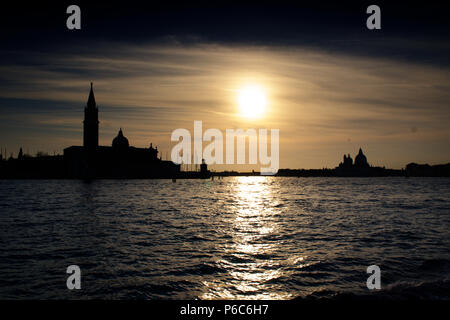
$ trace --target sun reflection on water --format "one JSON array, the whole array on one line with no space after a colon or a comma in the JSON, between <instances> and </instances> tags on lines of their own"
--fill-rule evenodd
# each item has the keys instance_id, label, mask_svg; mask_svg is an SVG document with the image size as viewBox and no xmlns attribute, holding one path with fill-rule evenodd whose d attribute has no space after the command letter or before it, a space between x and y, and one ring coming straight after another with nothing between
<instances>
[{"instance_id":1,"label":"sun reflection on water","mask_svg":"<svg viewBox=\"0 0 450 320\"><path fill-rule=\"evenodd\" d=\"M236 177L232 192L235 200L234 213L231 223L231 229L232 244L225 248L221 259L216 262L220 267L228 271L227 281L222 280L204 281L205 291L201 297L203 299L288 299L293 296L287 292L278 289L271 281L288 274L282 267L285 262L275 259L278 248L278 241L270 238L271 235L276 235L280 232L278 222L278 215L280 211L274 204L274 191L268 177Z\"/></svg>"}]
</instances>

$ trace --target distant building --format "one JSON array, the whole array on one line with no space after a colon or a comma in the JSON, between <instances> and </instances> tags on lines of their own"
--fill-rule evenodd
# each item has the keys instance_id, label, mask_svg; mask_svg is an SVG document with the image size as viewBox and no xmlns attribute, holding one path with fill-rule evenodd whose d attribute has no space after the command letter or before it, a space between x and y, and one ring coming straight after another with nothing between
<instances>
[{"instance_id":1,"label":"distant building","mask_svg":"<svg viewBox=\"0 0 450 320\"><path fill-rule=\"evenodd\" d=\"M353 166L353 159L351 157L349 153L347 157L345 154L344 154L342 166L349 168Z\"/></svg>"},{"instance_id":2,"label":"distant building","mask_svg":"<svg viewBox=\"0 0 450 320\"><path fill-rule=\"evenodd\" d=\"M130 146L127 138L125 137L121 127L116 137L112 141L112 146L99 146L99 131L98 108L96 104L92 82L87 104L84 110L83 133L83 146L72 146L64 149L64 159L66 167L67 176L70 178L168 178L176 176L180 171L180 166L175 164L171 161L164 161L158 157L158 150L150 144L149 148L139 148Z\"/></svg>"},{"instance_id":3,"label":"distant building","mask_svg":"<svg viewBox=\"0 0 450 320\"><path fill-rule=\"evenodd\" d=\"M206 178L210 177L211 173L208 169L207 165L204 158L203 160L202 158L202 162L200 166L200 177L202 178Z\"/></svg>"},{"instance_id":4,"label":"distant building","mask_svg":"<svg viewBox=\"0 0 450 320\"><path fill-rule=\"evenodd\" d=\"M413 176L436 177L450 177L450 163L446 164L434 165L432 166L428 164L409 163L405 169L407 176Z\"/></svg>"},{"instance_id":5,"label":"distant building","mask_svg":"<svg viewBox=\"0 0 450 320\"><path fill-rule=\"evenodd\" d=\"M363 152L361 148L360 147L359 152L355 158L354 166L357 168L369 168L370 166L367 161L367 159Z\"/></svg>"},{"instance_id":6,"label":"distant building","mask_svg":"<svg viewBox=\"0 0 450 320\"><path fill-rule=\"evenodd\" d=\"M91 151L95 151L99 145L98 140L99 142L99 131L98 110L95 99L93 89L93 84L91 81L91 86L87 104L84 110L83 133L83 146L86 150Z\"/></svg>"},{"instance_id":7,"label":"distant building","mask_svg":"<svg viewBox=\"0 0 450 320\"><path fill-rule=\"evenodd\" d=\"M354 162L350 155L344 155L343 160L336 169L336 176L369 176L377 174L378 175L381 168L371 167L368 162L366 157L363 152L361 148L360 148L358 153L355 158Z\"/></svg>"}]
</instances>

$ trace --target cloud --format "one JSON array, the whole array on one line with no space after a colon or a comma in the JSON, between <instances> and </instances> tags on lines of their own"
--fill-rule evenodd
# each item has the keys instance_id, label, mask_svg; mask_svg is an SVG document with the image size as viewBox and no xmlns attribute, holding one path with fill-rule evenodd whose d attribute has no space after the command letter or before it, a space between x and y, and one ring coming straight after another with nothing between
<instances>
[{"instance_id":1,"label":"cloud","mask_svg":"<svg viewBox=\"0 0 450 320\"><path fill-rule=\"evenodd\" d=\"M17 129L17 121L23 121L36 135L58 131L70 141L80 140L82 113L87 97L90 81L94 81L95 94L101 113L101 142L109 144L119 128L123 126L131 142L139 146L146 146L151 138L169 149L170 132L177 128L192 128L193 120L203 120L204 126L222 129L240 127L281 128L281 166L300 167L333 166L341 153L347 153L367 142L397 144L404 157L393 156L391 149L377 148L386 165L401 167L408 160L420 161L420 151L405 149L405 142L418 141L422 144L432 141L444 144L450 141L450 133L447 125L450 118L449 101L450 73L448 68L385 58L332 53L323 50L290 46L252 46L200 43L187 45L170 43L135 46L113 43L100 43L95 49L88 52L70 51L63 54L37 54L21 63L0 65L0 122L14 124L2 127L1 131L9 130L8 141L0 140L0 144L12 144L15 131L19 141L25 135ZM267 89L269 100L268 114L255 124L237 116L236 92L243 84L255 81ZM434 152L436 161L450 157L449 151ZM320 160L312 161L315 150L320 150L316 155ZM416 149L429 150L418 143ZM53 143L50 136L46 135L48 145ZM64 141L58 140L60 149L64 147ZM326 153L332 143L334 148ZM314 153L303 156L306 151Z\"/></svg>"}]
</instances>

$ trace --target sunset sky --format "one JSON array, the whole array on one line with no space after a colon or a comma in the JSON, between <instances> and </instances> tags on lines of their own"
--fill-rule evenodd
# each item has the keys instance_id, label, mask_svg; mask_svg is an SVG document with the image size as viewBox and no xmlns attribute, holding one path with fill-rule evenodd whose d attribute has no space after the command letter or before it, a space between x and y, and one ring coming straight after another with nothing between
<instances>
[{"instance_id":1,"label":"sunset sky","mask_svg":"<svg viewBox=\"0 0 450 320\"><path fill-rule=\"evenodd\" d=\"M100 118L100 145L109 145L121 126L131 145L145 148L152 142L162 153L164 160L171 150L170 133L179 127L193 131L193 120L202 120L205 129L259 128L280 129L280 168L333 168L340 162L344 153L354 156L361 146L372 165L401 168L410 162L437 164L450 162L450 59L449 24L443 8L430 5L428 9L380 4L382 15L382 30L370 31L365 27L367 3L325 6L271 5L263 2L243 5L213 6L207 3L190 6L144 6L130 2L125 5L79 3L82 13L82 31L66 30L66 7L71 4L62 2L57 5L9 6L2 10L0 59L0 148L16 155L20 146L31 155L39 151L62 153L64 147L82 144L82 127L83 113L92 80ZM248 86L258 87L264 94L267 103L264 111L256 118L244 116L239 108L239 93ZM242 171L248 167L233 167Z\"/></svg>"}]
</instances>

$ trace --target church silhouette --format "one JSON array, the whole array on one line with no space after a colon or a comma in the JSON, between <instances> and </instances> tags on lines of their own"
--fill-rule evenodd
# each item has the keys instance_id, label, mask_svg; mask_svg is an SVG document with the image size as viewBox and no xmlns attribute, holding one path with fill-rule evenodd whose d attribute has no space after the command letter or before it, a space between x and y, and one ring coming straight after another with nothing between
<instances>
[{"instance_id":1,"label":"church silhouette","mask_svg":"<svg viewBox=\"0 0 450 320\"><path fill-rule=\"evenodd\" d=\"M176 177L180 172L180 165L175 164L171 161L165 161L158 157L158 152L157 147L154 148L152 144L147 148L139 148L130 146L128 140L123 133L122 128L120 128L118 134L112 141L112 146L99 146L99 128L98 109L94 94L92 82L87 103L84 110L83 133L83 146L72 146L64 149L64 160L66 167L67 178L169 178Z\"/></svg>"},{"instance_id":2,"label":"church silhouette","mask_svg":"<svg viewBox=\"0 0 450 320\"><path fill-rule=\"evenodd\" d=\"M360 148L358 153L355 157L354 163L350 155L351 154L345 155L344 153L343 161L339 165L339 166L335 168L335 174L338 176L382 176L387 174L391 175L392 173L388 173L385 168L377 167L372 166L368 163L367 158L364 154L361 148Z\"/></svg>"}]
</instances>

